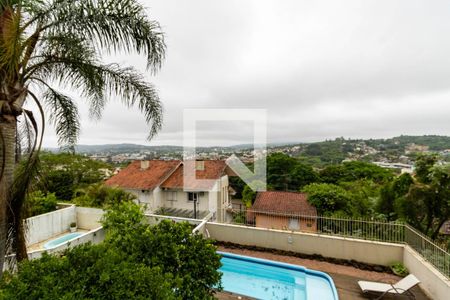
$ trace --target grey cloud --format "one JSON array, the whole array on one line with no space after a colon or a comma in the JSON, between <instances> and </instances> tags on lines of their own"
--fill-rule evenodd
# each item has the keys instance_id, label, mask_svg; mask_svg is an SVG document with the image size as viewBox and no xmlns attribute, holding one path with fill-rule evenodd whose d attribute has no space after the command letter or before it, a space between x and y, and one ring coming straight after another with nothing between
<instances>
[{"instance_id":1,"label":"grey cloud","mask_svg":"<svg viewBox=\"0 0 450 300\"><path fill-rule=\"evenodd\" d=\"M450 109L450 43L450 3L446 1L407 0L387 1L293 1L256 1L195 0L187 1L165 0L145 0L150 17L160 22L166 34L168 48L167 59L161 71L155 76L146 75L157 87L165 107L164 128L151 144L182 144L182 114L184 108L266 108L269 114L268 135L270 142L321 140L338 136L351 137L384 137L402 134L450 134L450 123L447 119ZM95 123L88 120L85 106L81 105L83 116L83 132L80 142L89 144L130 142L145 143L148 128L137 109L127 110L111 101L101 121ZM212 145L226 143L247 142L251 134L251 126L236 130L219 122L218 125L203 128L199 134L203 143ZM142 58L133 55L114 57L119 61L136 66L142 70ZM49 131L44 142L50 146L55 142L54 133Z\"/></svg>"}]
</instances>

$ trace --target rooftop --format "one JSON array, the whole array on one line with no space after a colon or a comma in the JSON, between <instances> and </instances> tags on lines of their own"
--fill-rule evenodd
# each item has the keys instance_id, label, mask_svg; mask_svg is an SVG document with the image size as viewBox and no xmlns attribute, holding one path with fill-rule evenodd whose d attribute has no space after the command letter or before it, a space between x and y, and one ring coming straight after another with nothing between
<instances>
[{"instance_id":1,"label":"rooftop","mask_svg":"<svg viewBox=\"0 0 450 300\"><path fill-rule=\"evenodd\" d=\"M173 188L175 189L186 188L194 190L198 190L211 189L213 186L213 182L197 181L201 179L212 180L216 180L221 178L224 174L227 165L226 165L225 161L219 160L206 160L202 162L201 169L195 170L196 176L195 178L183 178L184 169L184 165L182 164L162 183L161 187L166 188Z\"/></svg>"},{"instance_id":2,"label":"rooftop","mask_svg":"<svg viewBox=\"0 0 450 300\"><path fill-rule=\"evenodd\" d=\"M267 191L265 192L258 192L256 199L252 207L253 210L259 211L263 211L278 212L283 213L287 212L304 215L318 215L315 207L308 203L307 199L307 195L304 193L289 192L275 191Z\"/></svg>"},{"instance_id":3,"label":"rooftop","mask_svg":"<svg viewBox=\"0 0 450 300\"><path fill-rule=\"evenodd\" d=\"M135 161L122 170L117 174L105 181L105 184L109 186L117 186L124 188L142 190L151 190L160 185L164 179L166 179L176 168L181 162L177 160L150 160L145 168L141 168L141 161Z\"/></svg>"}]
</instances>

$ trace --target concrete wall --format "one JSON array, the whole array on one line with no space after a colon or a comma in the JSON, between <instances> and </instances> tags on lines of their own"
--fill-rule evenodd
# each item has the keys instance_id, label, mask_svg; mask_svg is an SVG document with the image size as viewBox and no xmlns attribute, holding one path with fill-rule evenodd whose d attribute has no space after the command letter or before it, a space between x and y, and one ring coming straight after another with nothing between
<instances>
[{"instance_id":1,"label":"concrete wall","mask_svg":"<svg viewBox=\"0 0 450 300\"><path fill-rule=\"evenodd\" d=\"M406 245L404 248L403 257L403 264L408 268L409 272L413 274L421 281L420 286L428 295L432 299L448 299L450 294L450 280L443 275L438 271L414 250L410 247Z\"/></svg>"},{"instance_id":2,"label":"concrete wall","mask_svg":"<svg viewBox=\"0 0 450 300\"><path fill-rule=\"evenodd\" d=\"M211 238L221 241L231 242L243 245L251 245L308 254L319 254L323 256L357 261L371 264L388 265L394 262L403 260L403 245L377 242L312 234L250 227L235 225L215 223L207 223L206 228Z\"/></svg>"},{"instance_id":3,"label":"concrete wall","mask_svg":"<svg viewBox=\"0 0 450 300\"><path fill-rule=\"evenodd\" d=\"M45 249L28 252L28 256L30 260L33 259L40 258L44 252L50 253L55 253L60 252L72 247L90 242L93 244L98 244L104 240L105 233L102 227L99 227L88 232L80 236L61 244L57 247L50 249Z\"/></svg>"},{"instance_id":4,"label":"concrete wall","mask_svg":"<svg viewBox=\"0 0 450 300\"><path fill-rule=\"evenodd\" d=\"M61 209L29 218L24 222L26 222L27 234L26 232L27 245L31 245L68 231L72 222L76 222L76 206L71 206L66 208Z\"/></svg>"},{"instance_id":5,"label":"concrete wall","mask_svg":"<svg viewBox=\"0 0 450 300\"><path fill-rule=\"evenodd\" d=\"M256 223L255 226L257 227L273 229L286 230L290 230L306 232L311 232L313 233L317 231L316 225L316 221L313 219L300 218L296 218L298 223L298 229L289 228L290 217L279 216L275 216L263 214L259 214L255 213L255 219Z\"/></svg>"},{"instance_id":6,"label":"concrete wall","mask_svg":"<svg viewBox=\"0 0 450 300\"><path fill-rule=\"evenodd\" d=\"M100 222L104 212L102 209L93 208L81 207L76 207L76 212L77 224L78 228L89 230L97 228L101 226Z\"/></svg>"}]
</instances>

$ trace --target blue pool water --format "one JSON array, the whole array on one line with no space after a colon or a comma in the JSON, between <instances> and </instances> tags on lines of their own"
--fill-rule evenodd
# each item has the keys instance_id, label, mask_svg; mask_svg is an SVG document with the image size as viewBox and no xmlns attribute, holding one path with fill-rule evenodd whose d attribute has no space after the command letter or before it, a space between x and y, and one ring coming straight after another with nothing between
<instances>
[{"instance_id":1,"label":"blue pool water","mask_svg":"<svg viewBox=\"0 0 450 300\"><path fill-rule=\"evenodd\" d=\"M259 299L275 299L316 300L338 300L338 295L333 281L330 276L325 273L298 266L244 256L221 252L218 253L222 255L222 266L219 270L223 273L222 278L222 285L225 291L231 292Z\"/></svg>"},{"instance_id":2,"label":"blue pool water","mask_svg":"<svg viewBox=\"0 0 450 300\"><path fill-rule=\"evenodd\" d=\"M55 248L56 247L65 242L75 238L83 234L84 233L75 232L73 233L69 233L65 235L55 239L51 240L44 244L44 248L47 249Z\"/></svg>"}]
</instances>

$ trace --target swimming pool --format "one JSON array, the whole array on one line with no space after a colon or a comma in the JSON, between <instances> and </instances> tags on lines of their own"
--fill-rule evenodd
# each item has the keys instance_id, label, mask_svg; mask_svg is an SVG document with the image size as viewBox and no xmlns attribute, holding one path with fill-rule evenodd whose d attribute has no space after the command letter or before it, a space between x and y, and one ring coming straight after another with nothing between
<instances>
[{"instance_id":1,"label":"swimming pool","mask_svg":"<svg viewBox=\"0 0 450 300\"><path fill-rule=\"evenodd\" d=\"M222 278L222 285L225 291L231 292L260 299L277 299L314 300L318 299L323 300L338 300L338 295L333 281L331 277L325 273L308 269L304 267L261 259L222 252L217 252L222 255L221 261L223 266L219 269L223 273Z\"/></svg>"},{"instance_id":2,"label":"swimming pool","mask_svg":"<svg viewBox=\"0 0 450 300\"><path fill-rule=\"evenodd\" d=\"M49 249L54 248L65 242L80 236L84 233L77 232L73 232L75 233L69 233L58 238L51 240L44 244L44 248L47 249Z\"/></svg>"}]
</instances>

